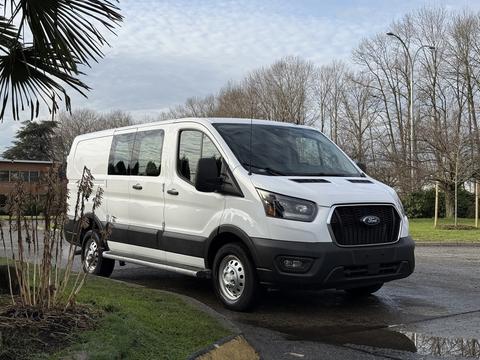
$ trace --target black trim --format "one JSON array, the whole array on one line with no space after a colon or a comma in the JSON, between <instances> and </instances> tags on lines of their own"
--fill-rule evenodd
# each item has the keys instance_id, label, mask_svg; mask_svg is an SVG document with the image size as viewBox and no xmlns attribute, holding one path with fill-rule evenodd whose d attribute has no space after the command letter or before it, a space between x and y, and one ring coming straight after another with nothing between
<instances>
[{"instance_id":1,"label":"black trim","mask_svg":"<svg viewBox=\"0 0 480 360\"><path fill-rule=\"evenodd\" d=\"M256 250L251 238L241 229L233 225L221 225L216 229L214 230L206 240L203 256L205 260L205 265L207 268L211 268L213 264L209 262L209 257L212 245L213 240L219 235L226 234L226 233L231 234L235 236L241 240L243 244L247 247L253 259L254 263L257 263L257 257Z\"/></svg>"},{"instance_id":2,"label":"black trim","mask_svg":"<svg viewBox=\"0 0 480 360\"><path fill-rule=\"evenodd\" d=\"M119 224L114 224L112 228L112 233L110 237L111 241L137 246L191 256L198 257L203 257L204 252L207 242L207 238L203 237L173 232L163 232L160 230L137 226L130 226Z\"/></svg>"},{"instance_id":3,"label":"black trim","mask_svg":"<svg viewBox=\"0 0 480 360\"><path fill-rule=\"evenodd\" d=\"M127 236L126 240L128 244L138 246L156 249L159 249L159 243L162 236L162 231L157 229L153 229L144 227L130 225L128 228Z\"/></svg>"},{"instance_id":4,"label":"black trim","mask_svg":"<svg viewBox=\"0 0 480 360\"><path fill-rule=\"evenodd\" d=\"M197 257L203 257L205 246L206 248L207 238L203 237L173 232L164 232L160 242L159 248L164 251L176 253L183 255L187 255Z\"/></svg>"},{"instance_id":5,"label":"black trim","mask_svg":"<svg viewBox=\"0 0 480 360\"><path fill-rule=\"evenodd\" d=\"M331 182L325 179L307 178L293 178L289 180L299 183L329 183Z\"/></svg>"},{"instance_id":6,"label":"black trim","mask_svg":"<svg viewBox=\"0 0 480 360\"><path fill-rule=\"evenodd\" d=\"M348 179L346 180L352 183L358 183L373 184L373 182L369 180L365 179Z\"/></svg>"},{"instance_id":7,"label":"black trim","mask_svg":"<svg viewBox=\"0 0 480 360\"><path fill-rule=\"evenodd\" d=\"M71 219L68 219L64 224L64 231L65 239L70 243L74 243L79 246L83 244L80 243L84 240L81 238L76 238L76 233L83 230L80 227L80 221ZM92 213L84 213L84 217L94 221L94 230L103 230L104 225L96 215Z\"/></svg>"},{"instance_id":8,"label":"black trim","mask_svg":"<svg viewBox=\"0 0 480 360\"><path fill-rule=\"evenodd\" d=\"M283 241L259 238L252 238L257 254L257 260L256 264L260 282L267 285L312 286L322 288L344 288L365 286L407 277L414 271L415 262L414 255L414 241L409 237L403 237L395 244L364 247L342 248L331 242L323 243L314 243ZM280 268L277 261L280 256L309 257L314 259L313 265L308 272L301 274L283 272Z\"/></svg>"}]
</instances>

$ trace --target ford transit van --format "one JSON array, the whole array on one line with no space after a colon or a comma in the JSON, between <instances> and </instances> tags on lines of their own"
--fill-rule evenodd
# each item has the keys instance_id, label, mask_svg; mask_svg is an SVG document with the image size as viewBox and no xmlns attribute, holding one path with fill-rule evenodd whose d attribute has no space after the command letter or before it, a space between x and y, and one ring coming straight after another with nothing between
<instances>
[{"instance_id":1,"label":"ford transit van","mask_svg":"<svg viewBox=\"0 0 480 360\"><path fill-rule=\"evenodd\" d=\"M92 203L87 204L86 215L90 224L86 229L73 223L74 197L70 198L70 218L65 227L67 233L80 231L81 258L84 270L93 274L110 276L116 261L140 264L201 278L212 278L215 291L225 306L235 310L245 310L254 303L260 286L270 287L295 286L342 289L358 295L374 293L386 282L410 276L414 269L414 243L409 234L408 220L399 198L393 189L370 177L338 147L318 130L309 127L263 120L187 118L139 125L81 135L74 140L68 159L67 173L69 191L75 195L85 165L94 177L94 186L103 188L104 196L101 206L91 213ZM106 224L112 224L112 231L105 244L99 239Z\"/></svg>"}]
</instances>

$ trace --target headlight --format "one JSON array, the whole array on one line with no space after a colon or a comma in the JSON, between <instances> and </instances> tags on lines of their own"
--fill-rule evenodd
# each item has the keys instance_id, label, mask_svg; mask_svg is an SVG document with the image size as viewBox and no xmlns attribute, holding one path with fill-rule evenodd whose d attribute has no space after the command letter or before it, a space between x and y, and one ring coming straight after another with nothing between
<instances>
[{"instance_id":1,"label":"headlight","mask_svg":"<svg viewBox=\"0 0 480 360\"><path fill-rule=\"evenodd\" d=\"M310 201L282 195L259 189L257 189L261 199L267 216L292 220L310 222L314 220L317 212L317 207L315 203Z\"/></svg>"},{"instance_id":2,"label":"headlight","mask_svg":"<svg viewBox=\"0 0 480 360\"><path fill-rule=\"evenodd\" d=\"M403 205L401 200L396 192L394 192L394 197L398 207L399 207L400 210L402 215L405 216L406 216L406 213Z\"/></svg>"}]
</instances>

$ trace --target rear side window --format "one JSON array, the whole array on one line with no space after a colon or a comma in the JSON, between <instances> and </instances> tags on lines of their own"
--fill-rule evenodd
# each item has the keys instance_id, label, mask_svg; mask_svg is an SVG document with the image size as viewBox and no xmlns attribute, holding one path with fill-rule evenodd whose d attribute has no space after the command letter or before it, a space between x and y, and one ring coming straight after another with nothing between
<instances>
[{"instance_id":1,"label":"rear side window","mask_svg":"<svg viewBox=\"0 0 480 360\"><path fill-rule=\"evenodd\" d=\"M134 145L132 166L131 171L131 175L144 176L158 176L161 171L161 163L162 151L164 136L164 130L153 130L149 131L137 132Z\"/></svg>"},{"instance_id":2,"label":"rear side window","mask_svg":"<svg viewBox=\"0 0 480 360\"><path fill-rule=\"evenodd\" d=\"M131 169L130 165L131 159L134 143L135 137L135 133L130 133L126 134L115 135L113 138L110 153L108 167L108 175L129 175Z\"/></svg>"},{"instance_id":3,"label":"rear side window","mask_svg":"<svg viewBox=\"0 0 480 360\"><path fill-rule=\"evenodd\" d=\"M177 169L180 176L190 182L195 183L197 168L199 159L202 158L212 157L217 160L218 176L220 176L221 166L221 156L215 145L213 143L203 132L195 130L182 130L180 134L177 163Z\"/></svg>"}]
</instances>

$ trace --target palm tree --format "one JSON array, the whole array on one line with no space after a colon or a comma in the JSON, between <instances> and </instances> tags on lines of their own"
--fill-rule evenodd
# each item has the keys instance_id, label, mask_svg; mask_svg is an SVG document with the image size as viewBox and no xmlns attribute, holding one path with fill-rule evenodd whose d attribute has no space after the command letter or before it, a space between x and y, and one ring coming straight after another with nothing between
<instances>
[{"instance_id":1,"label":"palm tree","mask_svg":"<svg viewBox=\"0 0 480 360\"><path fill-rule=\"evenodd\" d=\"M73 89L83 95L90 89L79 77L82 73L79 69L80 65L89 66L92 61L96 62L103 57L101 47L108 44L101 30L113 32L115 28L123 19L119 12L119 8L112 2L107 0L0 0L0 6L3 14L0 18L0 121L4 118L7 108L11 107L11 114L15 121L20 119L19 112L29 108L31 118L38 116L40 106L47 106L50 113L54 113L58 108L58 103L63 101L69 112L71 108L70 98L67 93L67 89Z\"/></svg>"}]
</instances>

